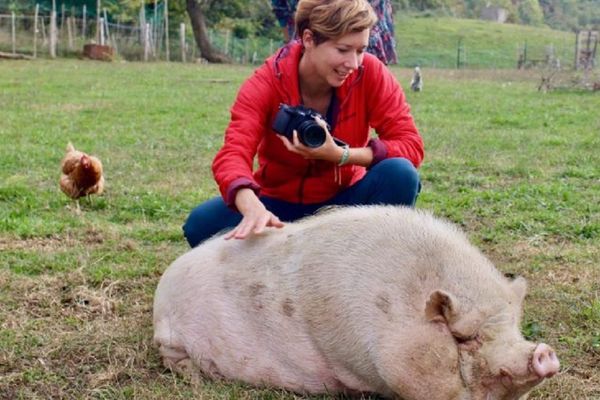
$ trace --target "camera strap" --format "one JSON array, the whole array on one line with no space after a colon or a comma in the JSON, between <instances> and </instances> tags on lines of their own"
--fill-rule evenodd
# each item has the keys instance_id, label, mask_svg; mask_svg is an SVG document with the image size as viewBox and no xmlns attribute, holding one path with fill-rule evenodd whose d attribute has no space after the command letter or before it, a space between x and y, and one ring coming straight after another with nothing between
<instances>
[{"instance_id":1,"label":"camera strap","mask_svg":"<svg viewBox=\"0 0 600 400\"><path fill-rule=\"evenodd\" d=\"M337 98L336 92L334 89L331 98L325 117L326 121L332 129L330 133L334 131L335 127L336 120L339 113L339 102Z\"/></svg>"}]
</instances>

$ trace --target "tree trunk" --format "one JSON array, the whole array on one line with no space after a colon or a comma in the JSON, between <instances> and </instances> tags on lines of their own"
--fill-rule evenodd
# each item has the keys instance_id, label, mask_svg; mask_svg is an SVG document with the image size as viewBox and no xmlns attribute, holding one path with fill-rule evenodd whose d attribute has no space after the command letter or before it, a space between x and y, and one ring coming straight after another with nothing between
<instances>
[{"instance_id":1,"label":"tree trunk","mask_svg":"<svg viewBox=\"0 0 600 400\"><path fill-rule=\"evenodd\" d=\"M198 0L186 0L186 9L190 18L195 40L201 56L211 63L225 63L232 62L230 58L220 52L211 45L208 38L208 32L204 15Z\"/></svg>"}]
</instances>

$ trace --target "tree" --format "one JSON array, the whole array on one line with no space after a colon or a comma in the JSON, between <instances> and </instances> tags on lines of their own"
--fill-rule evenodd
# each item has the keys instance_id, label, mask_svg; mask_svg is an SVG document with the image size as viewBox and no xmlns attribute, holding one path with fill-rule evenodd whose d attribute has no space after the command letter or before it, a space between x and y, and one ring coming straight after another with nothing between
<instances>
[{"instance_id":1,"label":"tree","mask_svg":"<svg viewBox=\"0 0 600 400\"><path fill-rule=\"evenodd\" d=\"M522 0L518 5L518 11L521 22L530 25L542 25L544 21L544 16L541 8L539 4L538 0Z\"/></svg>"},{"instance_id":2,"label":"tree","mask_svg":"<svg viewBox=\"0 0 600 400\"><path fill-rule=\"evenodd\" d=\"M208 35L208 30L205 16L214 0L186 0L186 9L189 15L195 40L201 56L210 62L215 63L219 63L232 62L227 56L216 49L210 43Z\"/></svg>"}]
</instances>

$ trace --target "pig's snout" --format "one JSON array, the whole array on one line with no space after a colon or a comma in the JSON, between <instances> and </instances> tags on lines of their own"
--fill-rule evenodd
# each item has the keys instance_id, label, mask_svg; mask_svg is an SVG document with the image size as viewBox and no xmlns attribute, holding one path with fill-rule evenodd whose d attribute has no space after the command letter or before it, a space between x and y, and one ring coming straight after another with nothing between
<instances>
[{"instance_id":1,"label":"pig's snout","mask_svg":"<svg viewBox=\"0 0 600 400\"><path fill-rule=\"evenodd\" d=\"M541 342L535 349L532 358L531 364L534 372L541 378L548 378L554 375L559 371L560 363L554 350L549 346Z\"/></svg>"}]
</instances>

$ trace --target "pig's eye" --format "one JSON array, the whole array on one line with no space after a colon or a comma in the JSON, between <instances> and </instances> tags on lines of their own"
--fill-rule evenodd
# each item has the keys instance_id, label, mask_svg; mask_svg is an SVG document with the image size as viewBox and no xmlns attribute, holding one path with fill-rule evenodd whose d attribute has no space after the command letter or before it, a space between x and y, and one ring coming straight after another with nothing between
<instances>
[{"instance_id":1,"label":"pig's eye","mask_svg":"<svg viewBox=\"0 0 600 400\"><path fill-rule=\"evenodd\" d=\"M474 337L465 337L457 336L455 335L454 337L458 344L463 344L468 342L474 339Z\"/></svg>"},{"instance_id":2,"label":"pig's eye","mask_svg":"<svg viewBox=\"0 0 600 400\"><path fill-rule=\"evenodd\" d=\"M465 336L454 334L454 337L459 347L469 350L476 350L481 347L481 339L479 335L480 334L476 334L471 336Z\"/></svg>"}]
</instances>

